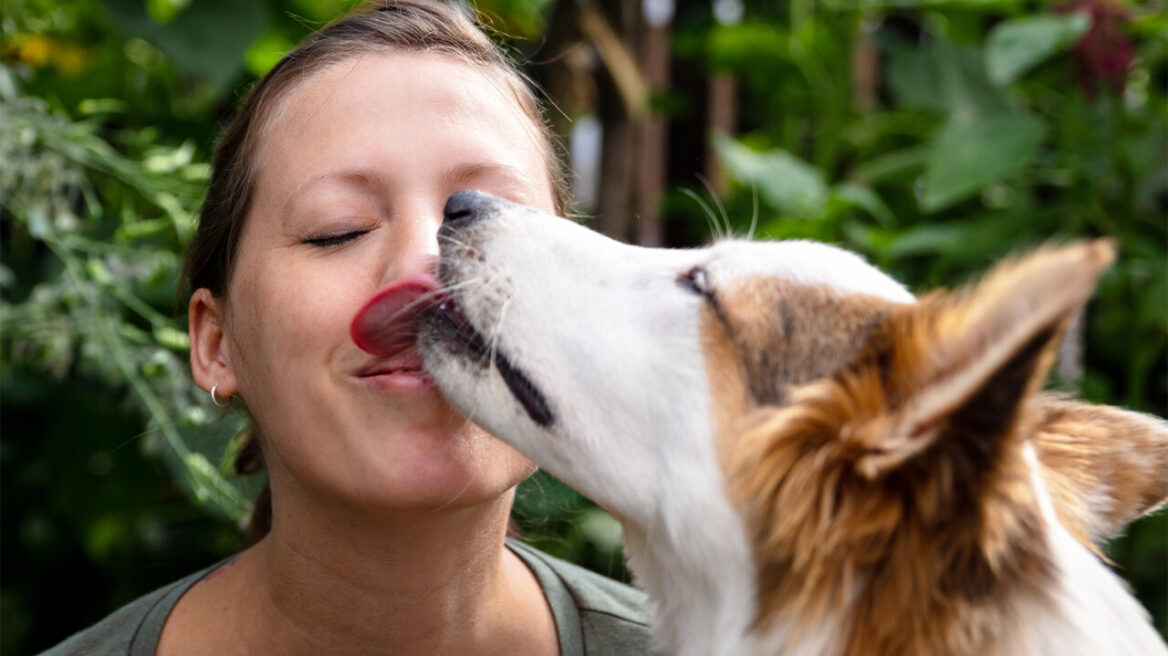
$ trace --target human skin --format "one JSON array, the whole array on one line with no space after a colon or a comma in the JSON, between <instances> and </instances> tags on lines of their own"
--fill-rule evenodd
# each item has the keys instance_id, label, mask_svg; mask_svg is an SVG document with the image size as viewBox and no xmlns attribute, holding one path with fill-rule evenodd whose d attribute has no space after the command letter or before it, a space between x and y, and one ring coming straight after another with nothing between
<instances>
[{"instance_id":1,"label":"human skin","mask_svg":"<svg viewBox=\"0 0 1168 656\"><path fill-rule=\"evenodd\" d=\"M437 392L412 349L385 360L361 351L348 335L352 317L377 290L396 279L432 270L444 202L452 192L470 187L552 211L552 187L532 124L493 74L445 55L389 52L356 56L306 78L282 99L260 142L256 191L227 293L222 299L198 289L190 301L193 376L203 389L241 396L260 431L273 492L273 523L270 535L184 595L164 627L158 653L427 653L558 653L551 613L531 572L502 545L514 487L534 469L530 462L459 415Z\"/></svg>"}]
</instances>

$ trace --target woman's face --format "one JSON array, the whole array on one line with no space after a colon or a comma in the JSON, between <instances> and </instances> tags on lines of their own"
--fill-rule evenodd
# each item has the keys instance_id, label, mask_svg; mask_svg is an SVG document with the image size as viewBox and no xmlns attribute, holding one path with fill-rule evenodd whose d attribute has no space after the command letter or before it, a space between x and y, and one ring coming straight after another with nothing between
<instances>
[{"instance_id":1,"label":"woman's face","mask_svg":"<svg viewBox=\"0 0 1168 656\"><path fill-rule=\"evenodd\" d=\"M456 59L434 54L388 53L364 55L333 65L299 83L282 100L262 136L257 159L257 186L222 315L227 368L262 433L274 483L283 476L301 489L360 503L402 510L471 505L497 497L531 472L531 463L457 414L420 371L420 358L412 348L385 361L360 350L350 338L350 321L375 291L397 278L429 270L437 253L436 233L448 195L463 188L477 189L552 211L552 189L532 124L495 77Z\"/></svg>"}]
</instances>

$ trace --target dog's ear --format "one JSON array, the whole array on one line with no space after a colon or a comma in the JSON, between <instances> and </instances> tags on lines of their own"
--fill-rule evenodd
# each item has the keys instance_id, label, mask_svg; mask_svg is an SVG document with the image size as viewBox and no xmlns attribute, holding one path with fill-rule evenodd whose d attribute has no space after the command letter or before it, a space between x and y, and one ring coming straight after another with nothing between
<instances>
[{"instance_id":1,"label":"dog's ear","mask_svg":"<svg viewBox=\"0 0 1168 656\"><path fill-rule=\"evenodd\" d=\"M876 478L932 445L940 436L955 432L987 439L1012 434L1021 404L1040 387L1055 357L1056 344L1070 321L1083 310L1099 275L1114 260L1114 247L1106 240L1038 251L1020 260L997 267L979 283L954 293L942 292L925 297L918 304L899 308L890 314L850 373L856 380L847 387L860 391L878 381L879 412L847 427L842 436L857 450L856 469L864 477Z\"/></svg>"},{"instance_id":2,"label":"dog's ear","mask_svg":"<svg viewBox=\"0 0 1168 656\"><path fill-rule=\"evenodd\" d=\"M1168 498L1168 422L1161 418L1112 407L1069 401L1041 394L1034 406L1038 415L1033 441L1044 479L1062 523L1086 544L1101 548L1131 521L1163 505Z\"/></svg>"}]
</instances>

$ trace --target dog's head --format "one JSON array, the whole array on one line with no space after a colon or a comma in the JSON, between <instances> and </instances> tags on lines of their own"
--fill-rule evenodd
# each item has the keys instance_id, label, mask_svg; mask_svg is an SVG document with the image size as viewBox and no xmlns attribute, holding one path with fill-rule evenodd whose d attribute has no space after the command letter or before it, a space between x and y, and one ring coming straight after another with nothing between
<instances>
[{"instance_id":1,"label":"dog's head","mask_svg":"<svg viewBox=\"0 0 1168 656\"><path fill-rule=\"evenodd\" d=\"M852 253L820 243L726 241L701 250L644 249L620 243L566 220L474 191L453 196L442 230L439 277L445 286L444 302L422 313L420 341L428 370L445 393L470 417L628 520L650 520L660 497L645 478L667 482L698 467L730 467L741 450L742 436L763 417L811 406L814 395L845 388L879 414L880 428L839 427L858 455L856 470L871 478L932 444L952 413L993 381L993 390L1007 390L996 377L1019 356L1025 362L1005 396L1016 400L1033 391L1049 363L1052 343L1087 299L1097 274L1111 261L1111 248L1103 242L1042 253L992 274L979 287L916 301L905 288Z\"/></svg>"}]
</instances>

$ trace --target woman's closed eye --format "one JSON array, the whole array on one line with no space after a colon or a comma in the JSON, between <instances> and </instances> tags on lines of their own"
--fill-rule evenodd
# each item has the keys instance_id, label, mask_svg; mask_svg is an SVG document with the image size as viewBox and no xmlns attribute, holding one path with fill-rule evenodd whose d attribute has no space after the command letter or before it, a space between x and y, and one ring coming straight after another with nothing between
<instances>
[{"instance_id":1,"label":"woman's closed eye","mask_svg":"<svg viewBox=\"0 0 1168 656\"><path fill-rule=\"evenodd\" d=\"M348 243L355 240L368 233L370 231L364 229L360 230L354 230L310 236L303 239L302 243L319 248L326 248L338 246Z\"/></svg>"}]
</instances>

